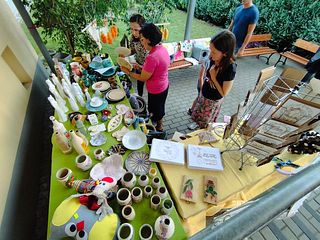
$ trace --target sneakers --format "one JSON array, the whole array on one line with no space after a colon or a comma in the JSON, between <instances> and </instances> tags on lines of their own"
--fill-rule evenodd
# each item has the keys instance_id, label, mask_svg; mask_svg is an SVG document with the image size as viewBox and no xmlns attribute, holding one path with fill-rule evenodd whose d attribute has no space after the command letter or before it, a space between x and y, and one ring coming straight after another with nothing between
<instances>
[{"instance_id":1,"label":"sneakers","mask_svg":"<svg viewBox=\"0 0 320 240\"><path fill-rule=\"evenodd\" d=\"M199 128L198 124L196 123L190 123L192 124L188 125L188 129L193 130L195 130Z\"/></svg>"}]
</instances>

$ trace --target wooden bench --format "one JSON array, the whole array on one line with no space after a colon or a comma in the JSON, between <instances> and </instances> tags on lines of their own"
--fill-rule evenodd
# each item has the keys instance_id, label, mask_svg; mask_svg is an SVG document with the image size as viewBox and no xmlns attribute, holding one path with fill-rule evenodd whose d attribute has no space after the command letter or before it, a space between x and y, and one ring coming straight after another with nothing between
<instances>
[{"instance_id":1,"label":"wooden bench","mask_svg":"<svg viewBox=\"0 0 320 240\"><path fill-rule=\"evenodd\" d=\"M269 61L272 55L277 52L276 50L267 46L259 46L257 47L247 48L244 50L244 54L241 56L257 56L258 59L260 55L263 55L270 54L268 57L264 56L260 56L262 57L266 57L267 59L266 65L267 64L269 64ZM271 40L272 36L272 34L261 34L257 35L252 35L252 36L249 43L253 43L256 42L260 43L263 42L267 42Z\"/></svg>"},{"instance_id":2,"label":"wooden bench","mask_svg":"<svg viewBox=\"0 0 320 240\"><path fill-rule=\"evenodd\" d=\"M289 51L285 51L281 53L280 52L280 56L278 60L274 66L281 62L284 65L286 62L288 58L303 65L305 65L308 63L309 59L303 57L295 53L296 48L299 48L305 50L309 52L316 53L319 47L317 44L306 41L302 39L297 39L295 43L294 42L294 47ZM282 57L284 57L283 61L282 58Z\"/></svg>"}]
</instances>

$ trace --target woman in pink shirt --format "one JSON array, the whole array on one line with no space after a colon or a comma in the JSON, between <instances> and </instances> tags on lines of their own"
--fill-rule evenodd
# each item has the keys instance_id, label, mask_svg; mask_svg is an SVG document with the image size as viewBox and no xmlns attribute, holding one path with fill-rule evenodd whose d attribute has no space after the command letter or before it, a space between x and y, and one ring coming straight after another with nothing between
<instances>
[{"instance_id":1,"label":"woman in pink shirt","mask_svg":"<svg viewBox=\"0 0 320 240\"><path fill-rule=\"evenodd\" d=\"M161 45L160 42L162 38L162 35L158 27L151 23L147 23L141 28L140 33L140 41L144 47L149 53L145 60L140 74L131 72L127 69L122 67L122 71L139 81L146 82L146 86L148 93L148 110L151 115L151 121L155 124L158 131L163 131L163 117L165 114L165 103L168 93L169 86L168 75L168 68L170 64L170 58L166 48Z\"/></svg>"}]
</instances>

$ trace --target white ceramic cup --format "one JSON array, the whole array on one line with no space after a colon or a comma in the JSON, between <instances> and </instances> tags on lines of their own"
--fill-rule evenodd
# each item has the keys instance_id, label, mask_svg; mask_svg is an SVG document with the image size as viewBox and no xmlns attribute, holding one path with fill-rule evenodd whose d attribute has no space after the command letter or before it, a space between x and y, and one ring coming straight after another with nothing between
<instances>
[{"instance_id":1,"label":"white ceramic cup","mask_svg":"<svg viewBox=\"0 0 320 240\"><path fill-rule=\"evenodd\" d=\"M117 201L119 205L123 206L127 205L131 205L132 204L132 200L130 191L126 188L122 188L118 190L117 195Z\"/></svg>"},{"instance_id":2,"label":"white ceramic cup","mask_svg":"<svg viewBox=\"0 0 320 240\"><path fill-rule=\"evenodd\" d=\"M136 183L136 176L131 172L126 172L121 179L121 182L122 186L127 187L125 188L130 188L130 189L134 187Z\"/></svg>"},{"instance_id":3,"label":"white ceramic cup","mask_svg":"<svg viewBox=\"0 0 320 240\"><path fill-rule=\"evenodd\" d=\"M157 174L157 169L155 168L150 168L149 172L149 176L152 178L154 178Z\"/></svg>"},{"instance_id":4,"label":"white ceramic cup","mask_svg":"<svg viewBox=\"0 0 320 240\"><path fill-rule=\"evenodd\" d=\"M129 223L123 223L123 225L122 223L118 229L117 234L117 236L118 240L130 240L134 238L134 230L133 226Z\"/></svg>"},{"instance_id":5,"label":"white ceramic cup","mask_svg":"<svg viewBox=\"0 0 320 240\"><path fill-rule=\"evenodd\" d=\"M160 178L158 177L154 177L152 180L152 187L156 189L160 187L161 181L160 183Z\"/></svg>"},{"instance_id":6,"label":"white ceramic cup","mask_svg":"<svg viewBox=\"0 0 320 240\"><path fill-rule=\"evenodd\" d=\"M172 213L173 207L174 205L172 200L168 198L164 199L161 205L161 212L165 215L170 215L171 211Z\"/></svg>"},{"instance_id":7,"label":"white ceramic cup","mask_svg":"<svg viewBox=\"0 0 320 240\"><path fill-rule=\"evenodd\" d=\"M153 235L153 229L151 225L148 224L144 224L140 227L139 232L139 236L141 240L148 240L152 239Z\"/></svg>"},{"instance_id":8,"label":"white ceramic cup","mask_svg":"<svg viewBox=\"0 0 320 240\"><path fill-rule=\"evenodd\" d=\"M95 159L100 160L101 161L106 155L106 154L103 149L99 148L95 150L94 153Z\"/></svg>"},{"instance_id":9,"label":"white ceramic cup","mask_svg":"<svg viewBox=\"0 0 320 240\"><path fill-rule=\"evenodd\" d=\"M123 218L127 219L125 220L132 221L134 219L136 214L135 215L135 211L134 209L131 205L128 205L124 206L122 210L122 214Z\"/></svg>"},{"instance_id":10,"label":"white ceramic cup","mask_svg":"<svg viewBox=\"0 0 320 240\"><path fill-rule=\"evenodd\" d=\"M143 193L140 187L135 187L131 190L131 194L133 201L137 203L141 201L143 197Z\"/></svg>"},{"instance_id":11,"label":"white ceramic cup","mask_svg":"<svg viewBox=\"0 0 320 240\"><path fill-rule=\"evenodd\" d=\"M164 186L160 186L157 190L156 192L161 198L162 199L163 199L167 197L167 190Z\"/></svg>"},{"instance_id":12,"label":"white ceramic cup","mask_svg":"<svg viewBox=\"0 0 320 240\"><path fill-rule=\"evenodd\" d=\"M147 175L140 175L138 179L138 184L142 187L144 187L149 184L149 179Z\"/></svg>"},{"instance_id":13,"label":"white ceramic cup","mask_svg":"<svg viewBox=\"0 0 320 240\"><path fill-rule=\"evenodd\" d=\"M155 210L157 210L159 207L161 203L161 199L159 195L155 194L151 197L150 204L151 202L151 208Z\"/></svg>"},{"instance_id":14,"label":"white ceramic cup","mask_svg":"<svg viewBox=\"0 0 320 240\"><path fill-rule=\"evenodd\" d=\"M82 170L82 171L86 171L90 169L92 165L92 161L90 157L89 156L84 154L81 154L77 156L75 162L76 162L76 166Z\"/></svg>"},{"instance_id":15,"label":"white ceramic cup","mask_svg":"<svg viewBox=\"0 0 320 240\"><path fill-rule=\"evenodd\" d=\"M150 198L152 196L153 190L151 186L149 185L148 185L144 187L144 195L146 198Z\"/></svg>"},{"instance_id":16,"label":"white ceramic cup","mask_svg":"<svg viewBox=\"0 0 320 240\"><path fill-rule=\"evenodd\" d=\"M67 168L59 168L61 169L57 170L56 175L57 180L65 186L66 186L66 183L74 177L71 169Z\"/></svg>"}]
</instances>

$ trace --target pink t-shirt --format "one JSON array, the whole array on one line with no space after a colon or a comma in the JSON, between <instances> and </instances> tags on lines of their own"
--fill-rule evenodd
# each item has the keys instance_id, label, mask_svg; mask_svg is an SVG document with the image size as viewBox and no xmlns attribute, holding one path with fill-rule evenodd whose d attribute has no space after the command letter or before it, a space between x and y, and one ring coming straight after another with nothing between
<instances>
[{"instance_id":1,"label":"pink t-shirt","mask_svg":"<svg viewBox=\"0 0 320 240\"><path fill-rule=\"evenodd\" d=\"M146 87L148 92L152 94L156 94L160 93L164 91L168 88L169 83L168 78L168 68L170 64L170 58L167 49L161 45L156 45L158 46L153 47L151 51L149 53L146 58L143 66L143 70L147 72L152 73L151 77L146 81Z\"/></svg>"}]
</instances>

